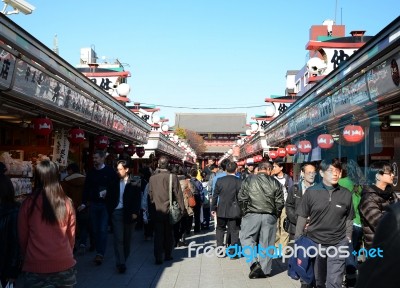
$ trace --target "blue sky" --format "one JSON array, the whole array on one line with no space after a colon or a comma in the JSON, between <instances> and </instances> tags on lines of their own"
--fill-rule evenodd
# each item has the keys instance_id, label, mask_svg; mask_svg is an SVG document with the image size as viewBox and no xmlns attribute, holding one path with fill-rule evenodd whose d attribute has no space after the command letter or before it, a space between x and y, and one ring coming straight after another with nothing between
<instances>
[{"instance_id":1,"label":"blue sky","mask_svg":"<svg viewBox=\"0 0 400 288\"><path fill-rule=\"evenodd\" d=\"M53 48L53 35L58 34L60 56L74 66L79 63L80 48L94 46L98 57L117 58L124 63L128 63L132 76L128 82L131 86L130 100L158 105L200 107L222 107L264 105L264 99L271 95L284 95L286 71L299 69L307 62L305 46L309 38L309 30L312 25L320 25L326 19L335 19L335 7L337 2L336 23L346 25L346 34L353 30L367 30L366 35L375 35L399 15L398 0L375 1L371 0L304 1L232 0L140 0L89 1L76 0L62 1L28 0L37 9L30 15L9 15L10 18L50 48ZM217 110L192 110L161 107L160 115L170 119L170 124L174 123L174 112L215 113L247 113L248 121L256 114L263 114L264 107L241 109Z\"/></svg>"}]
</instances>

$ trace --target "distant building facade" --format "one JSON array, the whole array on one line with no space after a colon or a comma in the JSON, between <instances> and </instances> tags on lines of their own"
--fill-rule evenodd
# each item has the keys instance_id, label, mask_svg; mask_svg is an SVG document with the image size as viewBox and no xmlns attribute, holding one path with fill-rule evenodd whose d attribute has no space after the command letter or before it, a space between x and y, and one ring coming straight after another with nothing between
<instances>
[{"instance_id":1,"label":"distant building facade","mask_svg":"<svg viewBox=\"0 0 400 288\"><path fill-rule=\"evenodd\" d=\"M205 159L214 156L218 159L226 152L229 150L239 137L246 129L246 121L247 115L244 113L226 113L222 114L218 113L175 113L175 128L182 128L194 131L203 137L205 141L206 149L205 155L199 156L199 159Z\"/></svg>"}]
</instances>

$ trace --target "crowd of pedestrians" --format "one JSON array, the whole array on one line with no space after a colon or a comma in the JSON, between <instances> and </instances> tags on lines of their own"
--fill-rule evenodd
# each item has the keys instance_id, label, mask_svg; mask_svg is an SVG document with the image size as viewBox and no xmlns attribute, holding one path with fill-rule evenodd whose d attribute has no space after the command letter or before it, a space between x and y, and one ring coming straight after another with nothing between
<instances>
[{"instance_id":1,"label":"crowd of pedestrians","mask_svg":"<svg viewBox=\"0 0 400 288\"><path fill-rule=\"evenodd\" d=\"M295 183L290 173L285 173L286 165L279 161L272 162L266 161L243 168L226 159L218 163L211 157L204 169L170 164L168 157L160 156L155 170L142 166L136 176L132 173L129 160L119 160L113 168L105 164L106 155L104 151L94 151L93 166L84 176L75 163L68 164L66 177L61 180L58 166L47 158L39 159L35 166L34 191L20 204L15 200L14 189L10 180L5 174L7 168L0 162L0 287L13 283L21 273L23 287L73 287L76 283L75 254L95 251L94 263L99 266L110 257L106 252L108 233L113 232L114 259L116 269L120 274L127 271L126 262L130 254L132 232L136 226L143 228L144 240L154 242L154 263L158 265L173 260L173 248L188 246L187 237L204 231L211 231L213 216L216 239L216 249L225 253L217 253L218 257L230 256L236 246L248 247L258 252L248 262L250 279L270 277L272 270L272 260L283 255L271 255L262 248L292 246L304 237L327 250L332 247L348 247L350 252L373 248L382 247L393 254L382 259L365 259L358 252L342 259L337 255L319 254L311 259L312 279L300 277L301 287L379 287L371 284L380 282L370 272L375 268L388 277L396 277L395 273L383 269L389 265L393 255L399 255L399 245L388 241L398 241L400 217L400 210L397 196L393 191L393 172L390 164L385 162L373 162L366 176L354 160L346 159L342 162L338 159L324 160L319 163L304 162ZM174 203L181 212L180 216L172 225L170 214L172 208L170 203ZM236 253L231 259L237 259L241 255Z\"/></svg>"}]
</instances>

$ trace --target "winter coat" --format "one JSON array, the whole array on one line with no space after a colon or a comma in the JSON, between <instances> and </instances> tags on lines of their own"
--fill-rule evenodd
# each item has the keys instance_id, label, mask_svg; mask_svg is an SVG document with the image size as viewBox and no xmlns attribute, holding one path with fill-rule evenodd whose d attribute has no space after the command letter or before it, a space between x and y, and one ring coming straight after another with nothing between
<instances>
[{"instance_id":1,"label":"winter coat","mask_svg":"<svg viewBox=\"0 0 400 288\"><path fill-rule=\"evenodd\" d=\"M161 220L168 215L169 211L170 203L169 194L170 172L165 169L159 169L154 175L150 177L149 186L149 194L151 203L154 203L156 211L154 220L157 221ZM179 181L176 175L172 174L172 201L176 200L182 212L184 212L185 207L184 204L183 195Z\"/></svg>"},{"instance_id":2,"label":"winter coat","mask_svg":"<svg viewBox=\"0 0 400 288\"><path fill-rule=\"evenodd\" d=\"M246 178L243 182L238 196L238 200L243 210L244 214L250 213L267 214L271 214L279 217L284 206L283 188L279 181L273 177L262 173Z\"/></svg>"},{"instance_id":3,"label":"winter coat","mask_svg":"<svg viewBox=\"0 0 400 288\"><path fill-rule=\"evenodd\" d=\"M380 189L377 186L374 185L370 186L365 186L362 192L359 208L361 219L364 236L364 239L366 248L370 248L372 244L376 229L379 223L389 206L390 205L398 201L398 199L396 195L393 191L391 186L386 186L388 187L384 191Z\"/></svg>"}]
</instances>

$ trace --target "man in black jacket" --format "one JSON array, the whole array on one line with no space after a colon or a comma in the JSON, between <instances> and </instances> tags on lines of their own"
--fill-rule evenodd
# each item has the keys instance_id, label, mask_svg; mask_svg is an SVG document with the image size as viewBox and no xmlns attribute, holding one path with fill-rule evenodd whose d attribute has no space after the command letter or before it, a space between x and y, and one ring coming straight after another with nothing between
<instances>
[{"instance_id":1,"label":"man in black jacket","mask_svg":"<svg viewBox=\"0 0 400 288\"><path fill-rule=\"evenodd\" d=\"M287 217L289 221L289 240L294 240L295 231L297 220L297 214L296 210L297 210L301 201L302 197L306 191L306 189L314 185L316 174L316 168L314 164L310 162L306 162L302 164L301 171L301 181L297 184L295 184L289 189L287 198L285 204Z\"/></svg>"},{"instance_id":2,"label":"man in black jacket","mask_svg":"<svg viewBox=\"0 0 400 288\"><path fill-rule=\"evenodd\" d=\"M215 186L212 202L211 213L213 216L217 215L217 226L216 231L217 247L224 247L224 232L226 227L229 227L227 232L231 239L231 245L239 244L240 216L240 210L237 198L241 185L241 180L235 176L237 166L235 162L229 162L226 166L227 175L218 179Z\"/></svg>"},{"instance_id":3,"label":"man in black jacket","mask_svg":"<svg viewBox=\"0 0 400 288\"><path fill-rule=\"evenodd\" d=\"M113 168L104 164L106 155L105 151L98 150L93 153L93 160L94 168L88 172L86 176L82 203L76 210L81 211L90 204L89 210L92 227L95 239L96 253L94 261L97 265L102 265L103 259L107 245L108 231L108 213L105 198L110 189L110 185L118 179L118 175L113 169Z\"/></svg>"},{"instance_id":4,"label":"man in black jacket","mask_svg":"<svg viewBox=\"0 0 400 288\"><path fill-rule=\"evenodd\" d=\"M120 178L118 182L116 180L109 194L107 192L106 199L107 207L112 221L114 238L114 249L117 269L120 273L124 273L126 270L126 261L130 253L131 237L134 224L137 221L140 210L141 200L141 181L140 177L134 177L129 174L129 168L125 160L121 160L117 162L117 170Z\"/></svg>"},{"instance_id":5,"label":"man in black jacket","mask_svg":"<svg viewBox=\"0 0 400 288\"><path fill-rule=\"evenodd\" d=\"M280 215L284 205L283 188L279 181L271 176L272 164L269 162L261 162L258 166L258 174L251 177L247 177L244 181L240 190L238 197L239 204L243 209L245 214L242 220L242 225L240 241L243 247L250 247L254 248L258 243L264 249L270 246L274 246L276 233L277 219ZM272 259L266 255L265 251L258 251L259 257L251 259L250 266L250 270L249 279L264 278L271 273Z\"/></svg>"}]
</instances>

